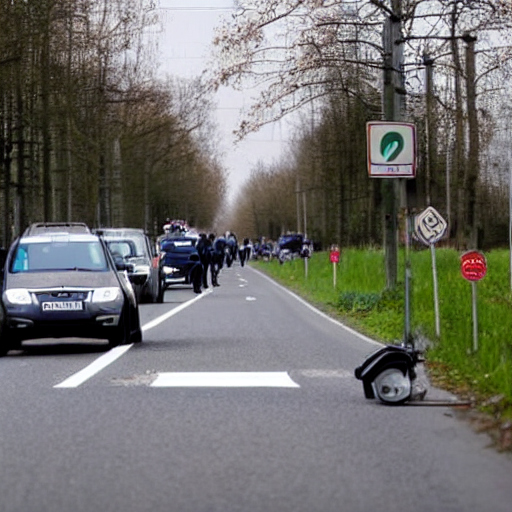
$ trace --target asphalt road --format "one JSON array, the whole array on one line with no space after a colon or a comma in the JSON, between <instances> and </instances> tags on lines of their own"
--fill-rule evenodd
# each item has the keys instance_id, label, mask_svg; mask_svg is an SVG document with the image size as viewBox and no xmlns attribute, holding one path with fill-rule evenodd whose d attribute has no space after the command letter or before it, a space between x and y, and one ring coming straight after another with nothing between
<instances>
[{"instance_id":1,"label":"asphalt road","mask_svg":"<svg viewBox=\"0 0 512 512\"><path fill-rule=\"evenodd\" d=\"M447 407L386 406L364 398L361 383L353 377L353 370L376 345L321 315L253 269L236 265L220 274L221 286L196 297L189 287L167 290L164 304L140 306L145 342L108 351L104 343L74 340L34 342L0 360L0 511L5 512L289 512L358 512L407 510L417 512L509 512L512 501L512 458L489 447L487 435L475 433ZM430 389L428 397L447 397L441 390Z\"/></svg>"}]
</instances>

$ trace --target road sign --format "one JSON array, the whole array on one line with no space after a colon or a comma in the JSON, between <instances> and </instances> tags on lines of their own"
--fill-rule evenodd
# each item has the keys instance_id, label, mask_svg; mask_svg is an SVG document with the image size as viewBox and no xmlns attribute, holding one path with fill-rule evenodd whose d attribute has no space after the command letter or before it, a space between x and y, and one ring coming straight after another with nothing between
<instances>
[{"instance_id":1,"label":"road sign","mask_svg":"<svg viewBox=\"0 0 512 512\"><path fill-rule=\"evenodd\" d=\"M414 226L414 230L415 234L420 241L426 245L432 245L439 241L445 234L447 227L447 222L435 208L430 206L415 217Z\"/></svg>"},{"instance_id":2,"label":"road sign","mask_svg":"<svg viewBox=\"0 0 512 512\"><path fill-rule=\"evenodd\" d=\"M371 121L367 123L367 138L368 172L370 177L406 177L411 178L415 177L416 165L416 144L415 125L410 123L394 122Z\"/></svg>"},{"instance_id":3,"label":"road sign","mask_svg":"<svg viewBox=\"0 0 512 512\"><path fill-rule=\"evenodd\" d=\"M340 259L340 252L336 250L334 250L330 252L330 262L333 263L339 263Z\"/></svg>"},{"instance_id":4,"label":"road sign","mask_svg":"<svg viewBox=\"0 0 512 512\"><path fill-rule=\"evenodd\" d=\"M464 253L461 257L461 271L464 278L470 281L478 281L482 279L486 274L487 270L487 266L485 256L481 253L475 250Z\"/></svg>"}]
</instances>

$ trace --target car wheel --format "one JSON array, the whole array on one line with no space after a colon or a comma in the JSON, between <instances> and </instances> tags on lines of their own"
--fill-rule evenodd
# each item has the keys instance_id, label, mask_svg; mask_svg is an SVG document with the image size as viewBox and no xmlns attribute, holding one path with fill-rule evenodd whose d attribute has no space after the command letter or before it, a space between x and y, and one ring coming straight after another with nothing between
<instances>
[{"instance_id":1,"label":"car wheel","mask_svg":"<svg viewBox=\"0 0 512 512\"><path fill-rule=\"evenodd\" d=\"M129 315L126 314L126 308L123 310L119 320L118 326L114 328L113 333L109 336L108 340L108 344L109 348L113 348L126 343L130 336Z\"/></svg>"},{"instance_id":2,"label":"car wheel","mask_svg":"<svg viewBox=\"0 0 512 512\"><path fill-rule=\"evenodd\" d=\"M12 347L12 341L8 335L7 329L4 324L0 324L0 357L7 355L7 354ZM2 313L0 310L0 314Z\"/></svg>"},{"instance_id":3,"label":"car wheel","mask_svg":"<svg viewBox=\"0 0 512 512\"><path fill-rule=\"evenodd\" d=\"M10 349L10 347L7 343L5 339L2 338L4 337L0 337L0 357L6 356Z\"/></svg>"},{"instance_id":4,"label":"car wheel","mask_svg":"<svg viewBox=\"0 0 512 512\"><path fill-rule=\"evenodd\" d=\"M378 374L375 378L372 385L376 396L377 396L382 403L393 405L399 405L410 399L412 386L408 371L397 367L388 367Z\"/></svg>"},{"instance_id":5,"label":"car wheel","mask_svg":"<svg viewBox=\"0 0 512 512\"><path fill-rule=\"evenodd\" d=\"M139 308L134 308L131 312L130 319L130 328L129 343L138 343L142 342L142 332L140 324Z\"/></svg>"},{"instance_id":6,"label":"car wheel","mask_svg":"<svg viewBox=\"0 0 512 512\"><path fill-rule=\"evenodd\" d=\"M158 288L157 300L155 301L158 303L162 303L164 302L165 286L165 282L162 280L160 280Z\"/></svg>"}]
</instances>

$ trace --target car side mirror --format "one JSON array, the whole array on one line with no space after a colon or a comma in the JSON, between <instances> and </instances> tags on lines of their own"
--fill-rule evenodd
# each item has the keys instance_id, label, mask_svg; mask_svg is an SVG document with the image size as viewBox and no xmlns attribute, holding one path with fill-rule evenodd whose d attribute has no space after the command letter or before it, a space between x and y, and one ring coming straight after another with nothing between
<instances>
[{"instance_id":1,"label":"car side mirror","mask_svg":"<svg viewBox=\"0 0 512 512\"><path fill-rule=\"evenodd\" d=\"M112 255L116 269L120 271L128 270L128 266L121 255L114 253Z\"/></svg>"}]
</instances>

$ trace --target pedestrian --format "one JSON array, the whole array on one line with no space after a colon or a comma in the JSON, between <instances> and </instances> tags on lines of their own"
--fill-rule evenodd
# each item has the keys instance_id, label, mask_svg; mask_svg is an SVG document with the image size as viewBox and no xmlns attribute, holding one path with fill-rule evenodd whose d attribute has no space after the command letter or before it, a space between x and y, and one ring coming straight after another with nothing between
<instances>
[{"instance_id":1,"label":"pedestrian","mask_svg":"<svg viewBox=\"0 0 512 512\"><path fill-rule=\"evenodd\" d=\"M249 261L251 249L250 246L250 242L248 238L244 238L243 243L240 247L239 250L239 257L241 266L243 267L246 261Z\"/></svg>"},{"instance_id":2,"label":"pedestrian","mask_svg":"<svg viewBox=\"0 0 512 512\"><path fill-rule=\"evenodd\" d=\"M190 261L194 263L191 267L189 271L189 281L193 286L194 293L198 294L202 293L201 287L202 283L203 273L203 267L200 261L199 254L195 253L190 255Z\"/></svg>"},{"instance_id":3,"label":"pedestrian","mask_svg":"<svg viewBox=\"0 0 512 512\"><path fill-rule=\"evenodd\" d=\"M212 249L212 244L210 240L205 233L201 233L198 241L196 247L202 267L202 287L206 289L208 286L208 282L207 275L209 266L211 269ZM211 270L212 274L212 286L213 284L213 270Z\"/></svg>"},{"instance_id":4,"label":"pedestrian","mask_svg":"<svg viewBox=\"0 0 512 512\"><path fill-rule=\"evenodd\" d=\"M210 266L211 272L212 286L216 287L220 286L218 279L218 275L222 266L224 258L224 246L226 245L219 244L215 247L215 234L211 233L208 237L211 243L212 250L211 251L211 261ZM222 252L219 251L221 245L222 245Z\"/></svg>"}]
</instances>

